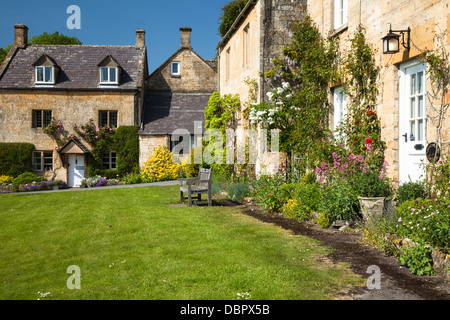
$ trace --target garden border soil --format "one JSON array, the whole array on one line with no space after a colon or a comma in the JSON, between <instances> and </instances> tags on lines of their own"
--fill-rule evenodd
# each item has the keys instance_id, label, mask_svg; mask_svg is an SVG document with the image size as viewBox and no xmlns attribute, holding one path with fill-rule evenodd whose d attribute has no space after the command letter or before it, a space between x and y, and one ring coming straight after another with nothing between
<instances>
[{"instance_id":1,"label":"garden border soil","mask_svg":"<svg viewBox=\"0 0 450 320\"><path fill-rule=\"evenodd\" d=\"M228 201L216 201L215 205L230 206L237 206L242 213L258 219L263 222L270 223L291 231L295 235L300 235L312 238L319 241L323 245L335 249L327 257L334 262L344 262L350 264L352 271L366 279L372 275L367 272L368 267L374 265L379 267L381 272L381 289L356 288L344 295L337 297L337 299L368 300L450 300L450 287L449 280L439 276L419 276L411 273L409 269L398 264L397 258L387 256L378 250L362 243L360 234L356 232L342 232L336 229L324 229L313 223L284 217L280 214L265 213L259 206L248 204L243 205Z\"/></svg>"}]
</instances>

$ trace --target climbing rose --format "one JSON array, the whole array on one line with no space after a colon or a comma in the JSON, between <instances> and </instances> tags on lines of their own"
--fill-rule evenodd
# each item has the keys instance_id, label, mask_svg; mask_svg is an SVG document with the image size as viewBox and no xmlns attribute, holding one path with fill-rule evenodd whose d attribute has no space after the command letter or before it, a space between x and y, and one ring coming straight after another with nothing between
<instances>
[{"instance_id":1,"label":"climbing rose","mask_svg":"<svg viewBox=\"0 0 450 320\"><path fill-rule=\"evenodd\" d=\"M365 140L367 144L371 144L372 143L372 139L370 138L366 138L366 140Z\"/></svg>"}]
</instances>

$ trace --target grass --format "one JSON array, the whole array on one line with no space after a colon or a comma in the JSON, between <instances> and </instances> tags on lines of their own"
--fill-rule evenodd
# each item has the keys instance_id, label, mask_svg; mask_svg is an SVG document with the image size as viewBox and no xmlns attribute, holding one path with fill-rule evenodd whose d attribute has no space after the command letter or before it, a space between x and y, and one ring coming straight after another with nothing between
<instances>
[{"instance_id":1,"label":"grass","mask_svg":"<svg viewBox=\"0 0 450 320\"><path fill-rule=\"evenodd\" d=\"M168 204L178 202L177 187L169 186L58 192L60 193L13 194L0 196L1 205L0 214L0 299L135 299L182 300L215 299L235 300L238 293L249 293L252 299L276 300L333 299L338 292L350 286L361 285L363 281L343 265L324 268L316 258L330 251L309 238L292 235L287 231L241 214L233 207L172 207ZM71 265L79 266L81 273L81 289L69 290L66 284L70 274L65 271ZM42 298L39 292L49 294Z\"/></svg>"}]
</instances>

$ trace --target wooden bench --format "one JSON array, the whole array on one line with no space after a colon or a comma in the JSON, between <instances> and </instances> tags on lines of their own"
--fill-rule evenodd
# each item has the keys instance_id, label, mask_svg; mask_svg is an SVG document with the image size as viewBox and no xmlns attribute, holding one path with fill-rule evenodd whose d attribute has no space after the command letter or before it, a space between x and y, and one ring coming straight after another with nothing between
<instances>
[{"instance_id":1,"label":"wooden bench","mask_svg":"<svg viewBox=\"0 0 450 320\"><path fill-rule=\"evenodd\" d=\"M180 201L182 202L186 199L182 193L187 193L188 205L190 208L192 205L192 195L197 193L197 197L193 197L200 201L201 201L201 194L207 193L208 201L208 206L212 205L211 193L213 172L213 168L208 169L204 168L200 168L198 177L192 178L182 178L178 179L180 186Z\"/></svg>"}]
</instances>

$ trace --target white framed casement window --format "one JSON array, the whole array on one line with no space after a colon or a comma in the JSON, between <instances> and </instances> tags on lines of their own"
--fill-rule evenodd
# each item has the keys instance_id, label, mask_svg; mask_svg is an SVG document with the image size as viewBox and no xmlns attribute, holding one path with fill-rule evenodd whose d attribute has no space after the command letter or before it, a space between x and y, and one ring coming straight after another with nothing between
<instances>
[{"instance_id":1,"label":"white framed casement window","mask_svg":"<svg viewBox=\"0 0 450 320\"><path fill-rule=\"evenodd\" d=\"M103 84L118 84L117 67L100 67L100 83Z\"/></svg>"},{"instance_id":2,"label":"white framed casement window","mask_svg":"<svg viewBox=\"0 0 450 320\"><path fill-rule=\"evenodd\" d=\"M105 169L114 170L118 167L116 167L117 153L116 151L111 151L110 153L103 157L102 162L102 168Z\"/></svg>"},{"instance_id":3,"label":"white framed casement window","mask_svg":"<svg viewBox=\"0 0 450 320\"><path fill-rule=\"evenodd\" d=\"M118 126L118 111L106 110L100 110L99 113L99 127L104 127L117 128Z\"/></svg>"},{"instance_id":4,"label":"white framed casement window","mask_svg":"<svg viewBox=\"0 0 450 320\"><path fill-rule=\"evenodd\" d=\"M53 151L33 151L32 158L32 165L33 171L37 171L40 172L45 171L49 171L53 169Z\"/></svg>"},{"instance_id":5,"label":"white framed casement window","mask_svg":"<svg viewBox=\"0 0 450 320\"><path fill-rule=\"evenodd\" d=\"M342 27L347 24L348 20L348 0L334 0L334 29L338 29Z\"/></svg>"},{"instance_id":6,"label":"white framed casement window","mask_svg":"<svg viewBox=\"0 0 450 320\"><path fill-rule=\"evenodd\" d=\"M175 76L179 76L180 74L180 62L171 62L171 75Z\"/></svg>"},{"instance_id":7,"label":"white framed casement window","mask_svg":"<svg viewBox=\"0 0 450 320\"><path fill-rule=\"evenodd\" d=\"M35 69L35 83L38 84L54 84L54 67L50 66L36 66Z\"/></svg>"},{"instance_id":8,"label":"white framed casement window","mask_svg":"<svg viewBox=\"0 0 450 320\"><path fill-rule=\"evenodd\" d=\"M344 121L347 113L347 100L345 92L342 86L339 86L334 88L333 101L334 99L334 119L333 130L335 137L339 138L343 137L339 137L336 131Z\"/></svg>"},{"instance_id":9,"label":"white framed casement window","mask_svg":"<svg viewBox=\"0 0 450 320\"><path fill-rule=\"evenodd\" d=\"M249 46L250 42L249 41L249 30L250 26L248 23L247 25L243 30L243 64L244 66L248 64L250 59Z\"/></svg>"}]
</instances>

